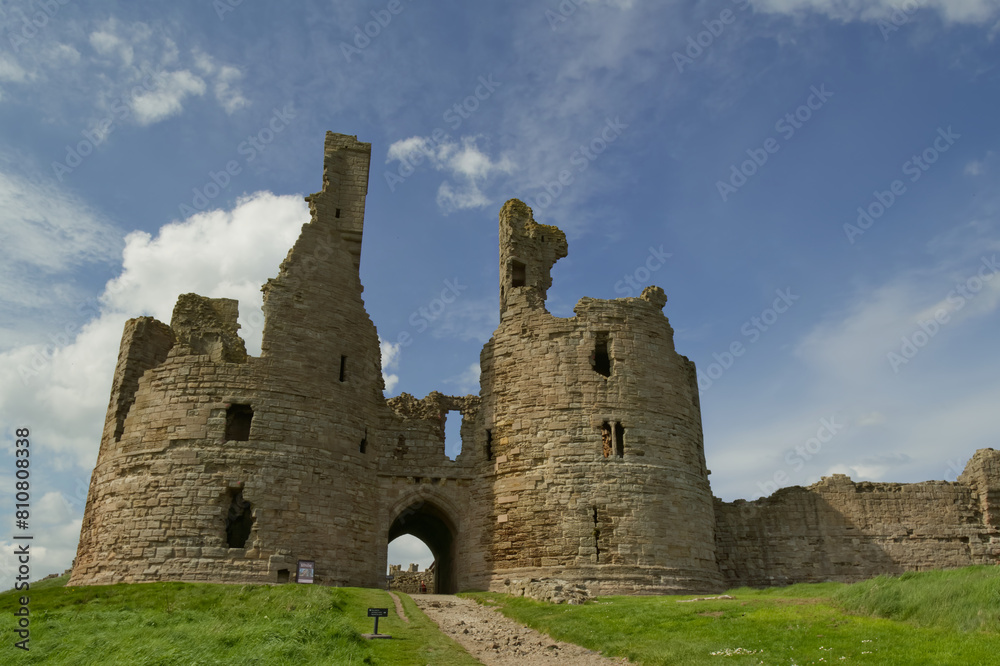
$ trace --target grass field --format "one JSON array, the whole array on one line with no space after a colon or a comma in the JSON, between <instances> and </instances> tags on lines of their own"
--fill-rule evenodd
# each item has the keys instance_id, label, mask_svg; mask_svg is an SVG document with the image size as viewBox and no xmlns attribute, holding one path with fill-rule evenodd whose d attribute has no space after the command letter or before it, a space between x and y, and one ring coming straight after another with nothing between
<instances>
[{"instance_id":1,"label":"grass field","mask_svg":"<svg viewBox=\"0 0 1000 666\"><path fill-rule=\"evenodd\" d=\"M26 654L10 645L3 645L4 663L128 666L255 664L299 666L314 664L425 664L464 665L477 663L421 613L407 596L401 595L410 623L405 625L396 615L391 598L382 590L304 586L222 585L183 583L161 583L67 588L64 577L35 584L29 589L31 629L30 651ZM390 617L380 619L379 633L390 633L394 639L369 641L359 636L372 631L373 621L367 617L367 607L389 607ZM21 593L0 593L0 605L9 619ZM10 619L3 633L13 644Z\"/></svg>"},{"instance_id":2,"label":"grass field","mask_svg":"<svg viewBox=\"0 0 1000 666\"><path fill-rule=\"evenodd\" d=\"M582 606L558 606L479 592L463 595L501 608L507 615L557 638L630 659L639 664L908 664L1000 665L1000 567L979 567L877 578L853 585L829 583L757 590L742 588L727 592L734 599L678 602L692 597L605 597ZM275 586L166 583L67 588L62 577L31 585L30 596L31 650L28 654L4 645L5 663L127 666L245 664L303 665L314 664L426 664L445 666L477 663L422 614L407 595L401 595L410 624L397 619L390 596L379 590L292 585ZM380 632L392 634L395 640L366 641L359 636L372 630L367 607L389 607L391 616L380 620ZM4 614L14 611L19 592L0 593Z\"/></svg>"},{"instance_id":3,"label":"grass field","mask_svg":"<svg viewBox=\"0 0 1000 666\"><path fill-rule=\"evenodd\" d=\"M931 664L1000 665L1000 566L903 575L897 578L882 577L853 585L829 583L757 590L742 588L727 592L735 599L677 603L694 597L607 597L582 606L556 606L489 593L468 593L482 603L495 604L510 617L558 638L643 664L864 664L895 665Z\"/></svg>"}]
</instances>

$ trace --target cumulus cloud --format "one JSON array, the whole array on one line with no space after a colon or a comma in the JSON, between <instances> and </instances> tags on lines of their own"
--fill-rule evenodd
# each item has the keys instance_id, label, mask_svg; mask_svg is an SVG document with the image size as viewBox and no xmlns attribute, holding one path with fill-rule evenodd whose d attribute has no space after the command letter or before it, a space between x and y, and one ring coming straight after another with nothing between
<instances>
[{"instance_id":1,"label":"cumulus cloud","mask_svg":"<svg viewBox=\"0 0 1000 666\"><path fill-rule=\"evenodd\" d=\"M493 202L482 189L493 176L511 174L515 166L509 155L503 154L493 160L478 144L483 136L463 136L459 141L446 139L438 143L427 137L412 137L395 142L389 146L386 162L400 161L401 168L412 170L426 161L436 170L446 172L455 182L446 179L440 184L437 195L437 203L446 213L466 209L482 208Z\"/></svg>"},{"instance_id":2,"label":"cumulus cloud","mask_svg":"<svg viewBox=\"0 0 1000 666\"><path fill-rule=\"evenodd\" d=\"M447 384L455 385L460 393L466 394L471 393L478 394L480 385L481 368L478 362L469 365L467 369L458 375L442 380Z\"/></svg>"}]
</instances>

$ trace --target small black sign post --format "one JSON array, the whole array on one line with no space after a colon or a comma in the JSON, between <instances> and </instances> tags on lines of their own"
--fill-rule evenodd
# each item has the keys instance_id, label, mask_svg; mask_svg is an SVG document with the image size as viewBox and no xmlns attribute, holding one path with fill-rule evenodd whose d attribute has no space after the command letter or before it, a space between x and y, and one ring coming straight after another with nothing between
<instances>
[{"instance_id":1,"label":"small black sign post","mask_svg":"<svg viewBox=\"0 0 1000 666\"><path fill-rule=\"evenodd\" d=\"M387 638L390 636L378 634L378 622L380 617L388 617L388 608L368 608L368 617L374 617L374 631L371 637L374 638Z\"/></svg>"}]
</instances>

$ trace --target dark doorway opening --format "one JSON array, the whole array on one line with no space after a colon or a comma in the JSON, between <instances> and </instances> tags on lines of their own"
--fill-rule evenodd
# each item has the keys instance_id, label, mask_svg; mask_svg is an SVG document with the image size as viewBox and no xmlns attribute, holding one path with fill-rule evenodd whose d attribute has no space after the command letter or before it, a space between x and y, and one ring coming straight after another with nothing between
<instances>
[{"instance_id":1,"label":"dark doorway opening","mask_svg":"<svg viewBox=\"0 0 1000 666\"><path fill-rule=\"evenodd\" d=\"M433 592L439 594L453 594L457 592L457 582L454 571L455 547L455 530L452 522L441 509L431 502L425 501L417 501L402 511L389 528L388 543L405 534L409 534L421 540L431 551L434 557L435 573Z\"/></svg>"},{"instance_id":2,"label":"dark doorway opening","mask_svg":"<svg viewBox=\"0 0 1000 666\"><path fill-rule=\"evenodd\" d=\"M251 424L254 412L250 405L244 404L232 404L227 409L224 440L229 441L248 441L250 433Z\"/></svg>"},{"instance_id":3,"label":"dark doorway opening","mask_svg":"<svg viewBox=\"0 0 1000 666\"><path fill-rule=\"evenodd\" d=\"M244 499L241 490L230 490L230 503L227 513L225 524L227 544L229 548L244 548L248 539L253 525L252 504Z\"/></svg>"}]
</instances>

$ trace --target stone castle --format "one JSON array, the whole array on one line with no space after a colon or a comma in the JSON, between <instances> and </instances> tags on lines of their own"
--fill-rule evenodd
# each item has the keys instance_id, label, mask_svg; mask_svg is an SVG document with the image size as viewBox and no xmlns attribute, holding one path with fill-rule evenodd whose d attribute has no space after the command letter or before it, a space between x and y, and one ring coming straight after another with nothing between
<instances>
[{"instance_id":1,"label":"stone castle","mask_svg":"<svg viewBox=\"0 0 1000 666\"><path fill-rule=\"evenodd\" d=\"M93 474L70 585L149 581L289 582L300 559L315 561L315 581L325 585L384 587L388 542L412 533L435 554L434 590L492 589L561 600L571 595L706 592L733 586L862 579L878 573L1000 562L1000 451L978 450L957 482L856 483L844 476L828 477L807 488L791 487L756 501L723 502L712 495L706 466L695 365L675 351L662 288L648 286L639 298L580 299L571 318L554 317L545 308L551 267L568 252L563 231L534 221L530 207L510 200L499 211L499 326L482 351L480 395L384 398L378 334L364 307L359 271L371 146L353 137L327 133L322 191L307 197L312 216L275 276L263 286L265 323L260 357L249 356L237 331L237 301L180 295L169 326L150 317L131 318L125 326L97 463ZM444 454L444 423L450 411L460 412L462 449L454 461Z\"/></svg>"}]
</instances>

